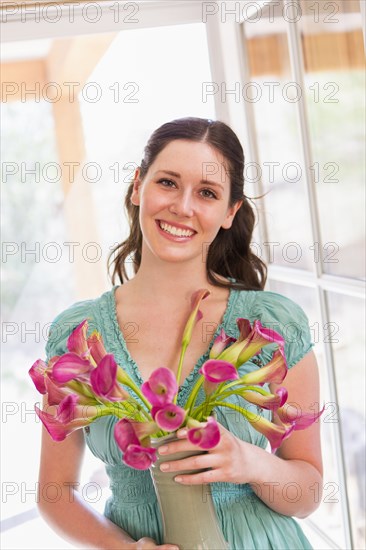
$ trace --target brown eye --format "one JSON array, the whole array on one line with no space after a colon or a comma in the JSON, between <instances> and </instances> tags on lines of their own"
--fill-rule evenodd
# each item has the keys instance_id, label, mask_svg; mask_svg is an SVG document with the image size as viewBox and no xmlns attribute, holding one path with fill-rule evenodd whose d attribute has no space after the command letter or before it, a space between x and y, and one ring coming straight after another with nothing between
<instances>
[{"instance_id":1,"label":"brown eye","mask_svg":"<svg viewBox=\"0 0 366 550\"><path fill-rule=\"evenodd\" d=\"M205 195L204 194L204 198L210 198L217 199L217 195L212 191L209 189L204 189L200 192L203 193L209 193Z\"/></svg>"}]
</instances>

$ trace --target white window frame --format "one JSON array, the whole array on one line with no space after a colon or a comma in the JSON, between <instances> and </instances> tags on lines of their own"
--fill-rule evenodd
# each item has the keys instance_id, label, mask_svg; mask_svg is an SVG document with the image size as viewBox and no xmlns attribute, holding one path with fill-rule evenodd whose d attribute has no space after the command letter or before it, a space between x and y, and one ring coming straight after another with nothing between
<instances>
[{"instance_id":1,"label":"white window frame","mask_svg":"<svg viewBox=\"0 0 366 550\"><path fill-rule=\"evenodd\" d=\"M52 23L40 14L39 21L34 9L23 7L23 12L14 8L15 2L4 2L0 7L2 26L1 43L10 42L129 30L171 25L179 25L203 22L203 12L206 2L193 0L153 0L129 2L125 0L120 1L119 21L115 22L117 1L99 1L102 16L94 25L83 17L83 3L77 3L72 10L74 22L70 22L70 10L73 3L58 4L61 15L60 19ZM250 82L246 39L243 30L245 18L222 24L218 14L207 18L206 27L212 77L213 82ZM364 281L323 273L321 262L314 262L313 272L270 264L268 271L268 285L273 281L286 282L312 288L315 292L318 307L323 325L329 321L326 293L330 291L344 295L365 299ZM230 93L224 103L218 93L215 97L216 118L226 122L235 130L245 146L247 160L259 164L258 146L253 105L246 101L236 103ZM337 456L338 473L341 485L343 523L347 547L353 547L346 479L344 454L340 422L332 424ZM304 87L304 70L298 24L287 21L287 32L293 81ZM306 193L311 222L312 241L321 243L321 234L316 192L312 171L308 168L305 172ZM303 97L296 105L299 124L303 166L309 167L313 164L306 102ZM326 362L331 401L338 402L333 352L330 343L322 342ZM261 242L269 242L266 220L262 219L259 226ZM131 22L127 16L133 12L128 6L135 5L138 9L136 15L131 17L139 21ZM277 0L257 0L258 10ZM363 17L363 32L365 38L365 4L362 0L360 4ZM310 525L329 544L329 538L308 520ZM255 194L263 194L263 186L260 180L256 185ZM237 2L226 2L228 10ZM300 0L284 0L285 3L294 3ZM241 4L254 4L249 0L244 0Z\"/></svg>"}]
</instances>

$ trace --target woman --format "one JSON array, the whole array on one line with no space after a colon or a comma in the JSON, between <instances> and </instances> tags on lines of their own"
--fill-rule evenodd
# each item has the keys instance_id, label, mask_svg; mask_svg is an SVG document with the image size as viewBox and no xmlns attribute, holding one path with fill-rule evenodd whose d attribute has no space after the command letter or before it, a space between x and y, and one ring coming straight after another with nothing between
<instances>
[{"instance_id":1,"label":"woman","mask_svg":"<svg viewBox=\"0 0 366 550\"><path fill-rule=\"evenodd\" d=\"M182 331L190 310L190 297L198 288L209 288L211 295L201 303L203 320L199 330L195 330L184 361L178 403L184 403L215 338L222 327L229 336L238 337L236 318L260 319L262 324L283 334L289 371L284 382L289 394L288 401L308 410L319 401L318 375L307 318L300 307L280 294L264 291L266 271L264 264L249 250L255 220L252 208L243 194L244 152L234 132L225 123L197 118L185 118L166 123L154 132L145 149L144 157L128 190L126 203L131 225L130 237L115 249L112 283L119 277L121 284L97 299L76 303L57 317L46 348L47 358L64 353L67 336L86 316L90 319L89 330L98 329L102 334L106 348L140 385L159 366L169 366L174 372L178 364ZM316 507L314 486L323 483L318 423L303 431L296 431L284 442L275 456L265 450L267 440L244 421L219 409L217 418L220 423L221 439L218 445L203 456L166 462L177 483L212 483L213 498L224 535L231 549L312 548L292 516L306 518ZM162 544L161 522L149 472L133 470L124 465L113 437L114 417L105 417L91 424L89 429L76 431L61 443L54 443L47 434L43 436L40 478L40 509L43 515L70 540L89 548L108 549L167 549L175 546ZM112 496L107 503L104 516L99 515L84 502L76 489L85 442L96 456L105 462L111 481ZM51 481L65 488L55 504L42 497L42 487ZM159 450L164 456L192 448L183 431L179 440ZM132 257L135 275L129 281L124 264L128 256ZM180 476L182 470L204 468L206 472ZM265 347L259 356L265 363L271 358ZM253 363L247 362L245 369L259 368Z\"/></svg>"}]
</instances>

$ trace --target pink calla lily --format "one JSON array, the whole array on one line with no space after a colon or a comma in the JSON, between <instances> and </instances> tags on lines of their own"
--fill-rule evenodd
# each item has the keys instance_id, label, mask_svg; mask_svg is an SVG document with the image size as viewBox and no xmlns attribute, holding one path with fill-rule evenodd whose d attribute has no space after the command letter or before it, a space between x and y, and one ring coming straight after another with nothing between
<instances>
[{"instance_id":1,"label":"pink calla lily","mask_svg":"<svg viewBox=\"0 0 366 550\"><path fill-rule=\"evenodd\" d=\"M255 430L263 434L268 440L271 446L271 452L275 453L280 446L284 439L288 438L291 434L294 429L293 425L280 425L276 424L265 418L257 414L255 414L249 411L245 411L245 416Z\"/></svg>"},{"instance_id":2,"label":"pink calla lily","mask_svg":"<svg viewBox=\"0 0 366 550\"><path fill-rule=\"evenodd\" d=\"M134 444L139 445L140 442L136 434L132 423L127 419L123 418L116 423L114 429L114 436L117 444L120 449L124 452L126 451L129 445Z\"/></svg>"},{"instance_id":3,"label":"pink calla lily","mask_svg":"<svg viewBox=\"0 0 366 550\"><path fill-rule=\"evenodd\" d=\"M85 358L89 355L89 351L87 343L87 336L88 322L86 318L74 329L68 338L67 343L67 347L68 351L76 354L83 358Z\"/></svg>"},{"instance_id":4,"label":"pink calla lily","mask_svg":"<svg viewBox=\"0 0 366 550\"><path fill-rule=\"evenodd\" d=\"M189 441L193 444L198 446L203 449L210 449L214 447L219 443L220 439L220 433L218 424L214 417L208 417L207 422L203 424L202 423L192 422L192 420L189 420L187 426L194 426L189 429L187 435Z\"/></svg>"},{"instance_id":5,"label":"pink calla lily","mask_svg":"<svg viewBox=\"0 0 366 550\"><path fill-rule=\"evenodd\" d=\"M102 337L99 332L95 330L87 339L87 345L89 349L90 354L95 363L99 364L104 357L107 353L107 352L104 346Z\"/></svg>"},{"instance_id":6,"label":"pink calla lily","mask_svg":"<svg viewBox=\"0 0 366 550\"><path fill-rule=\"evenodd\" d=\"M162 429L166 431L171 432L177 430L183 423L187 413L187 411L178 406L171 403L167 403L164 407L154 410L153 417L157 425Z\"/></svg>"},{"instance_id":7,"label":"pink calla lily","mask_svg":"<svg viewBox=\"0 0 366 550\"><path fill-rule=\"evenodd\" d=\"M39 358L32 366L29 371L29 374L36 388L41 394L45 394L47 391L45 383L45 375L47 368L47 364Z\"/></svg>"},{"instance_id":8,"label":"pink calla lily","mask_svg":"<svg viewBox=\"0 0 366 550\"><path fill-rule=\"evenodd\" d=\"M240 395L249 402L258 406L264 409L271 410L275 410L282 406L286 402L288 394L286 388L282 387L276 390L274 394L266 392L261 393L257 391L249 390L244 389Z\"/></svg>"},{"instance_id":9,"label":"pink calla lily","mask_svg":"<svg viewBox=\"0 0 366 550\"><path fill-rule=\"evenodd\" d=\"M75 394L75 388L71 388L67 385L54 383L56 382L46 375L45 380L45 384L47 392L47 400L49 405L58 405L66 397L71 394ZM96 399L91 395L87 395L90 393L84 385L80 384L79 393L77 393L78 399L78 404L83 405L97 405L98 403Z\"/></svg>"},{"instance_id":10,"label":"pink calla lily","mask_svg":"<svg viewBox=\"0 0 366 550\"><path fill-rule=\"evenodd\" d=\"M78 406L78 396L73 394L65 397L60 403L57 409L56 415L51 414L41 410L36 405L35 408L36 414L40 419L54 441L61 441L74 431L91 423L98 417L100 411L95 406L88 407Z\"/></svg>"},{"instance_id":11,"label":"pink calla lily","mask_svg":"<svg viewBox=\"0 0 366 550\"><path fill-rule=\"evenodd\" d=\"M126 419L121 419L116 424L114 430L115 441L123 453L123 463L136 469L144 470L149 468L156 459L156 450L152 448L142 446L135 430L141 428L136 425L139 423L133 423ZM149 433L151 426L147 430ZM141 431L139 435L143 435Z\"/></svg>"},{"instance_id":12,"label":"pink calla lily","mask_svg":"<svg viewBox=\"0 0 366 550\"><path fill-rule=\"evenodd\" d=\"M236 339L227 335L226 334L223 328L221 328L220 333L216 338L211 348L209 356L210 359L216 359L224 350L231 342L235 342L237 340Z\"/></svg>"},{"instance_id":13,"label":"pink calla lily","mask_svg":"<svg viewBox=\"0 0 366 550\"><path fill-rule=\"evenodd\" d=\"M261 348L270 343L276 343L280 347L284 347L284 341L282 337L272 329L268 329L262 326L261 321L255 320L252 329L248 319L238 318L237 320L237 324L240 331L240 337L235 343L225 349L218 357L219 359L227 361L238 367L260 352Z\"/></svg>"},{"instance_id":14,"label":"pink calla lily","mask_svg":"<svg viewBox=\"0 0 366 550\"><path fill-rule=\"evenodd\" d=\"M236 368L230 362L214 359L210 359L205 362L199 371L205 378L204 384L204 388L206 395L210 395L217 387L221 383L230 380L234 380L239 378L239 376Z\"/></svg>"},{"instance_id":15,"label":"pink calla lily","mask_svg":"<svg viewBox=\"0 0 366 550\"><path fill-rule=\"evenodd\" d=\"M117 381L117 372L118 366L112 354L106 354L95 368L90 372L90 383L95 394L110 401L122 401L130 397L127 391L123 389L121 385Z\"/></svg>"},{"instance_id":16,"label":"pink calla lily","mask_svg":"<svg viewBox=\"0 0 366 550\"><path fill-rule=\"evenodd\" d=\"M317 412L308 412L310 411L303 412L296 407L289 405L285 405L275 411L278 417L283 423L292 425L295 431L302 430L307 428L317 421L325 409L325 405L321 410Z\"/></svg>"},{"instance_id":17,"label":"pink calla lily","mask_svg":"<svg viewBox=\"0 0 366 550\"><path fill-rule=\"evenodd\" d=\"M193 329L195 325L202 317L202 313L199 309L200 304L202 300L209 296L210 292L206 289L200 289L192 294L191 301L191 313L185 326L183 334L182 341L183 346L187 346L191 340Z\"/></svg>"},{"instance_id":18,"label":"pink calla lily","mask_svg":"<svg viewBox=\"0 0 366 550\"><path fill-rule=\"evenodd\" d=\"M120 449L124 452L127 450L128 446L134 444L138 445L151 435L157 432L159 428L155 422L135 422L124 418L117 422L114 429L114 433L116 441Z\"/></svg>"},{"instance_id":19,"label":"pink calla lily","mask_svg":"<svg viewBox=\"0 0 366 550\"><path fill-rule=\"evenodd\" d=\"M256 384L261 385L265 383L270 383L281 384L287 373L287 365L282 347L273 353L271 361L266 365L246 374L240 379L243 384L250 384L248 385Z\"/></svg>"},{"instance_id":20,"label":"pink calla lily","mask_svg":"<svg viewBox=\"0 0 366 550\"><path fill-rule=\"evenodd\" d=\"M260 321L256 320L253 325L252 333L248 336L249 340L247 344L241 351L238 357L237 362L237 366L241 365L247 361L259 352L263 346L267 345L270 343L276 343L280 349L284 347L284 341L281 335L280 335L272 329L268 329L265 327L263 327Z\"/></svg>"},{"instance_id":21,"label":"pink calla lily","mask_svg":"<svg viewBox=\"0 0 366 550\"><path fill-rule=\"evenodd\" d=\"M82 358L73 352L63 354L54 364L50 376L56 383L66 383L72 380L76 380L87 381L88 379L89 373L93 367L89 361Z\"/></svg>"},{"instance_id":22,"label":"pink calla lily","mask_svg":"<svg viewBox=\"0 0 366 550\"><path fill-rule=\"evenodd\" d=\"M171 403L178 390L178 387L176 379L172 371L164 367L162 367L155 370L151 375L148 380L142 384L141 389L142 394L148 399L153 406L161 407L168 403Z\"/></svg>"},{"instance_id":23,"label":"pink calla lily","mask_svg":"<svg viewBox=\"0 0 366 550\"><path fill-rule=\"evenodd\" d=\"M149 447L144 447L140 445L136 444L130 444L126 450L123 456L123 462L127 465L136 469L141 470L145 470L149 469L153 462L155 462L157 458L156 449Z\"/></svg>"}]
</instances>

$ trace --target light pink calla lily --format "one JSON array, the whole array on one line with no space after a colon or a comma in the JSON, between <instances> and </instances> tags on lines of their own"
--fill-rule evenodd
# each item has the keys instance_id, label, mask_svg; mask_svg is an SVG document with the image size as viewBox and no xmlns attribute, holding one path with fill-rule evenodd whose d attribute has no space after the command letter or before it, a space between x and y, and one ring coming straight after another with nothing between
<instances>
[{"instance_id":1,"label":"light pink calla lily","mask_svg":"<svg viewBox=\"0 0 366 550\"><path fill-rule=\"evenodd\" d=\"M182 342L183 346L187 346L191 340L193 329L195 325L202 317L202 313L199 309L200 304L203 299L209 296L210 292L206 289L200 289L192 294L191 301L191 313L189 317L183 332Z\"/></svg>"},{"instance_id":2,"label":"light pink calla lily","mask_svg":"<svg viewBox=\"0 0 366 550\"><path fill-rule=\"evenodd\" d=\"M298 408L288 404L283 406L276 410L276 414L283 423L292 425L295 431L302 430L307 428L317 421L325 409L325 405L321 410L317 412L313 411L312 412L308 411L302 412L301 408Z\"/></svg>"},{"instance_id":3,"label":"light pink calla lily","mask_svg":"<svg viewBox=\"0 0 366 550\"><path fill-rule=\"evenodd\" d=\"M286 388L282 387L276 390L274 394L268 392L262 393L256 391L250 390L244 390L240 395L249 402L258 406L264 409L271 410L275 410L282 406L286 402L288 394Z\"/></svg>"},{"instance_id":4,"label":"light pink calla lily","mask_svg":"<svg viewBox=\"0 0 366 550\"><path fill-rule=\"evenodd\" d=\"M121 385L117 381L117 372L118 366L112 354L106 354L99 363L90 373L90 383L95 394L110 401L122 401L130 397L127 391L123 389Z\"/></svg>"},{"instance_id":5,"label":"light pink calla lily","mask_svg":"<svg viewBox=\"0 0 366 550\"><path fill-rule=\"evenodd\" d=\"M290 435L295 428L291 425L280 425L276 424L261 416L253 413L247 410L245 415L247 419L256 431L260 432L267 438L270 443L271 447L271 452L275 453L280 446L284 439L290 436Z\"/></svg>"},{"instance_id":6,"label":"light pink calla lily","mask_svg":"<svg viewBox=\"0 0 366 550\"><path fill-rule=\"evenodd\" d=\"M154 410L153 417L157 425L162 429L169 432L177 430L183 423L187 413L187 411L178 406L171 403L168 404L158 410Z\"/></svg>"},{"instance_id":7,"label":"light pink calla lily","mask_svg":"<svg viewBox=\"0 0 366 550\"><path fill-rule=\"evenodd\" d=\"M263 327L260 321L256 320L253 325L253 328L251 333L248 337L249 340L247 344L241 351L238 357L237 362L237 366L241 365L247 361L261 350L261 348L270 343L276 343L280 348L284 348L284 341L281 335L280 335L272 329L270 329Z\"/></svg>"},{"instance_id":8,"label":"light pink calla lily","mask_svg":"<svg viewBox=\"0 0 366 550\"><path fill-rule=\"evenodd\" d=\"M88 322L86 318L74 329L68 338L67 343L67 347L68 351L76 354L84 358L89 355L89 351L87 343L87 336Z\"/></svg>"},{"instance_id":9,"label":"light pink calla lily","mask_svg":"<svg viewBox=\"0 0 366 550\"><path fill-rule=\"evenodd\" d=\"M209 356L210 359L216 359L224 350L231 342L235 342L237 340L234 338L229 336L225 333L224 329L221 328L219 335L216 338L211 348Z\"/></svg>"},{"instance_id":10,"label":"light pink calla lily","mask_svg":"<svg viewBox=\"0 0 366 550\"><path fill-rule=\"evenodd\" d=\"M63 354L54 364L50 376L56 383L66 383L72 380L76 380L87 381L89 373L93 367L87 359L82 358L73 352Z\"/></svg>"},{"instance_id":11,"label":"light pink calla lily","mask_svg":"<svg viewBox=\"0 0 366 550\"><path fill-rule=\"evenodd\" d=\"M214 447L219 443L220 439L220 433L218 424L214 417L208 417L207 422L195 427L189 428L187 435L189 441L193 444L198 446L203 449L210 449ZM191 420L189 420L187 425L190 426L193 424ZM194 423L195 425L198 423Z\"/></svg>"},{"instance_id":12,"label":"light pink calla lily","mask_svg":"<svg viewBox=\"0 0 366 550\"><path fill-rule=\"evenodd\" d=\"M146 397L153 406L161 407L168 403L171 403L178 390L178 387L176 379L172 371L164 367L162 367L155 370L151 375L148 380L142 384L141 389L142 394Z\"/></svg>"},{"instance_id":13,"label":"light pink calla lily","mask_svg":"<svg viewBox=\"0 0 366 550\"><path fill-rule=\"evenodd\" d=\"M255 384L261 385L265 383L270 383L281 384L287 373L287 365L282 347L273 353L271 361L264 366L246 374L241 379L242 383L250 385Z\"/></svg>"},{"instance_id":14,"label":"light pink calla lily","mask_svg":"<svg viewBox=\"0 0 366 550\"><path fill-rule=\"evenodd\" d=\"M53 439L56 441L61 441L74 431L91 423L98 417L98 409L95 407L84 407L78 406L78 396L73 394L65 397L58 406L56 416L41 410L36 405L35 408L36 413Z\"/></svg>"},{"instance_id":15,"label":"light pink calla lily","mask_svg":"<svg viewBox=\"0 0 366 550\"><path fill-rule=\"evenodd\" d=\"M237 320L237 324L240 331L240 337L235 343L225 349L218 357L219 359L227 361L238 367L260 352L261 348L270 343L277 343L279 347L284 347L284 339L277 333L274 330L263 327L260 321L255 320L252 329L250 323L247 319L239 318Z\"/></svg>"},{"instance_id":16,"label":"light pink calla lily","mask_svg":"<svg viewBox=\"0 0 366 550\"><path fill-rule=\"evenodd\" d=\"M47 400L49 405L58 405L63 399L69 395L75 394L76 389L68 387L68 385L54 383L56 382L47 376L45 376L45 384L47 392ZM80 391L81 392L77 393L79 405L96 405L99 403L93 397L92 395L87 395L83 392L87 392L86 388L80 383Z\"/></svg>"},{"instance_id":17,"label":"light pink calla lily","mask_svg":"<svg viewBox=\"0 0 366 550\"><path fill-rule=\"evenodd\" d=\"M45 375L47 368L47 364L39 358L32 366L29 371L29 374L36 388L41 394L45 394L47 391L45 384Z\"/></svg>"},{"instance_id":18,"label":"light pink calla lily","mask_svg":"<svg viewBox=\"0 0 366 550\"><path fill-rule=\"evenodd\" d=\"M217 387L221 383L230 380L234 380L239 378L239 376L236 368L230 362L214 359L210 359L205 362L199 371L205 378L204 384L204 388L206 395L210 395Z\"/></svg>"}]
</instances>

